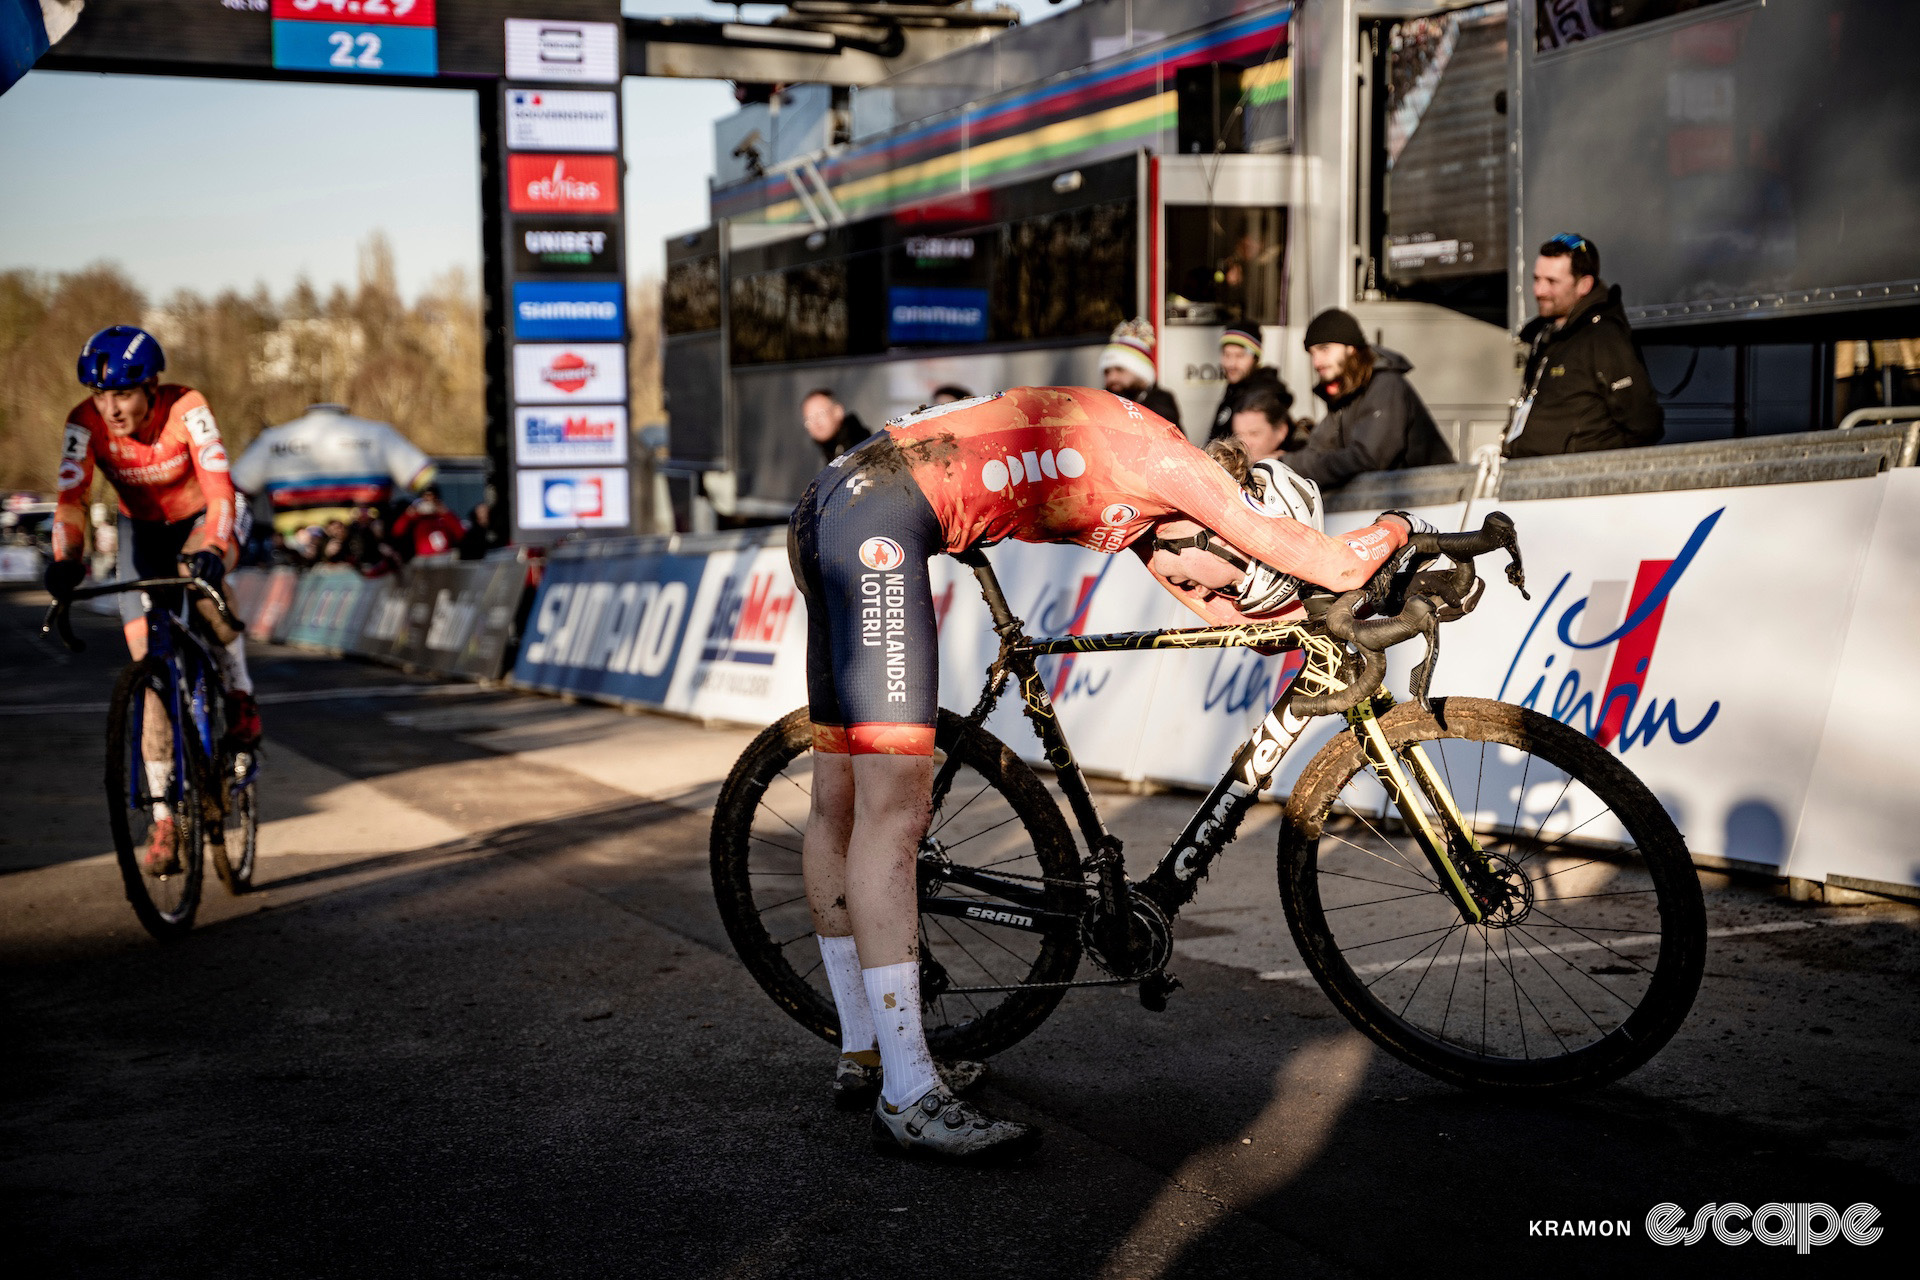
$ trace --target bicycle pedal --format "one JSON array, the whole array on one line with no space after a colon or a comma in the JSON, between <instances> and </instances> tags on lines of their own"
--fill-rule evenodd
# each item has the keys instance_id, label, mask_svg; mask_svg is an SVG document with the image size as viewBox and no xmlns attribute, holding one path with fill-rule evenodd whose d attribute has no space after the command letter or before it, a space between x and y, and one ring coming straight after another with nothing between
<instances>
[{"instance_id":1,"label":"bicycle pedal","mask_svg":"<svg viewBox=\"0 0 1920 1280\"><path fill-rule=\"evenodd\" d=\"M1151 1012L1164 1012L1167 1006L1168 998L1172 991L1180 989L1183 985L1177 977L1163 971L1143 977L1138 988L1138 995L1143 1008Z\"/></svg>"}]
</instances>

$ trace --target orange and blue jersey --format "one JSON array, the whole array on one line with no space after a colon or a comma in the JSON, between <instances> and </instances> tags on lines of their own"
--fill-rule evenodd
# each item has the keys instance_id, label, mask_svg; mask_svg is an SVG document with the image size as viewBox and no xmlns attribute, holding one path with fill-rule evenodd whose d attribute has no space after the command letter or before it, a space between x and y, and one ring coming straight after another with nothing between
<instances>
[{"instance_id":1,"label":"orange and blue jersey","mask_svg":"<svg viewBox=\"0 0 1920 1280\"><path fill-rule=\"evenodd\" d=\"M96 466L116 489L121 513L138 522L172 523L205 513L204 544L211 550L226 551L234 534L235 497L226 451L211 410L199 391L168 383L157 388L147 419L128 436L114 435L88 398L68 413L58 475L58 500L53 538L56 559L78 554L84 545L88 498Z\"/></svg>"}]
</instances>

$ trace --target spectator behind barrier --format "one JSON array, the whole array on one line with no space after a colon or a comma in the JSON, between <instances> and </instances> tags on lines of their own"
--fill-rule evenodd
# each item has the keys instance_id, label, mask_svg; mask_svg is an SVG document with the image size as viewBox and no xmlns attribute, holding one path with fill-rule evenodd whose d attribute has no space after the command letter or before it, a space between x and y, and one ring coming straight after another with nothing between
<instances>
[{"instance_id":1,"label":"spectator behind barrier","mask_svg":"<svg viewBox=\"0 0 1920 1280\"><path fill-rule=\"evenodd\" d=\"M1304 448L1308 437L1307 427L1293 422L1289 415L1290 404L1284 401L1269 388L1262 387L1246 397L1232 419L1233 436L1246 450L1250 462L1279 458L1286 452Z\"/></svg>"},{"instance_id":2,"label":"spectator behind barrier","mask_svg":"<svg viewBox=\"0 0 1920 1280\"><path fill-rule=\"evenodd\" d=\"M414 502L395 520L392 530L393 539L404 558L411 559L421 555L447 554L457 550L466 532L465 526L458 517L444 507L437 485L428 485Z\"/></svg>"},{"instance_id":3,"label":"spectator behind barrier","mask_svg":"<svg viewBox=\"0 0 1920 1280\"><path fill-rule=\"evenodd\" d=\"M801 408L804 429L821 451L826 461L830 462L872 435L857 416L845 409L832 388L816 388L803 397Z\"/></svg>"},{"instance_id":4,"label":"spectator behind barrier","mask_svg":"<svg viewBox=\"0 0 1920 1280\"><path fill-rule=\"evenodd\" d=\"M936 388L932 394L930 404L937 406L973 398L973 393L966 388L955 384L947 384Z\"/></svg>"},{"instance_id":5,"label":"spectator behind barrier","mask_svg":"<svg viewBox=\"0 0 1920 1280\"><path fill-rule=\"evenodd\" d=\"M1316 376L1315 393L1327 404L1328 414L1314 426L1308 446L1286 457L1288 468L1330 490L1363 473L1449 463L1455 458L1406 375L1413 369L1409 361L1397 352L1369 344L1357 320L1347 312L1331 308L1312 319L1304 339Z\"/></svg>"},{"instance_id":6,"label":"spectator behind barrier","mask_svg":"<svg viewBox=\"0 0 1920 1280\"><path fill-rule=\"evenodd\" d=\"M1172 396L1157 384L1154 332L1151 323L1144 319L1133 319L1117 326L1101 354L1100 371L1103 388L1109 392L1135 402L1175 425L1180 425L1179 409Z\"/></svg>"},{"instance_id":7,"label":"spectator behind barrier","mask_svg":"<svg viewBox=\"0 0 1920 1280\"><path fill-rule=\"evenodd\" d=\"M472 509L465 532L459 542L459 555L462 560L481 560L498 544L492 524L490 503L482 501Z\"/></svg>"},{"instance_id":8,"label":"spectator behind barrier","mask_svg":"<svg viewBox=\"0 0 1920 1280\"><path fill-rule=\"evenodd\" d=\"M1233 437L1233 418L1251 396L1265 390L1276 396L1287 409L1294 403L1294 395L1281 379L1277 369L1259 364L1263 351L1260 331L1257 326L1242 324L1227 328L1220 339L1220 367L1227 384L1213 419L1209 438L1215 440Z\"/></svg>"},{"instance_id":9,"label":"spectator behind barrier","mask_svg":"<svg viewBox=\"0 0 1920 1280\"><path fill-rule=\"evenodd\" d=\"M1508 428L1502 452L1507 457L1536 457L1655 444L1664 436L1664 416L1622 306L1619 285L1607 286L1599 279L1599 249L1579 234L1564 233L1542 244L1534 266L1533 289L1539 315L1522 330L1521 338L1530 344L1519 401Z\"/></svg>"}]
</instances>

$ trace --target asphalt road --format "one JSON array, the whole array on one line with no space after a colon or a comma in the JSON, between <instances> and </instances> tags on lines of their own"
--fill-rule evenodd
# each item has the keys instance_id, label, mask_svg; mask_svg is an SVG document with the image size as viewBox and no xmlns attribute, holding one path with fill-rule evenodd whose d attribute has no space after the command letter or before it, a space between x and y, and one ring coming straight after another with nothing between
<instances>
[{"instance_id":1,"label":"asphalt road","mask_svg":"<svg viewBox=\"0 0 1920 1280\"><path fill-rule=\"evenodd\" d=\"M1628 1080L1589 1094L1520 1101L1459 1093L1376 1052L1307 982L1264 980L1292 957L1273 882L1272 811L1263 809L1181 922L1176 969L1186 986L1158 1016L1120 990L1076 992L1038 1033L995 1061L984 1100L1048 1130L1039 1160L1015 1171L955 1171L879 1159L865 1148L865 1122L826 1105L832 1051L789 1022L746 976L726 945L705 878L708 810L719 779L751 734L450 684L266 646L254 649L268 732L260 890L233 900L211 879L195 936L163 949L142 933L120 892L99 784L105 697L122 652L112 623L83 617L89 652L69 658L36 635L42 596L0 595L0 1018L0 1270L11 1276L862 1276L1366 1276L1501 1266L1576 1276L1723 1267L1797 1273L1913 1257L1920 1122L1920 911L1894 904L1827 908L1788 902L1775 888L1706 876L1715 939L1699 1005L1674 1043ZM1663 1202L1877 1204L1886 1235L1866 1249L1839 1241L1806 1257L1758 1244L1657 1247L1643 1233L1648 1209ZM1163 846L1194 798L1102 796L1134 851ZM1626 1219L1631 1238L1550 1238L1539 1223Z\"/></svg>"}]
</instances>

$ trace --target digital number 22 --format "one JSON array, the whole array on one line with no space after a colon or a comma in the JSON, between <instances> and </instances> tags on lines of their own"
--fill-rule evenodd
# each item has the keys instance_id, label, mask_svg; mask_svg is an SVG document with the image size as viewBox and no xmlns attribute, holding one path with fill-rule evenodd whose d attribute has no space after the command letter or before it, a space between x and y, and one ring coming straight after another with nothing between
<instances>
[{"instance_id":1,"label":"digital number 22","mask_svg":"<svg viewBox=\"0 0 1920 1280\"><path fill-rule=\"evenodd\" d=\"M381 38L373 33L363 33L356 36L347 32L333 32L327 38L335 50L328 60L330 66L346 68L380 69L384 65L380 56Z\"/></svg>"}]
</instances>

